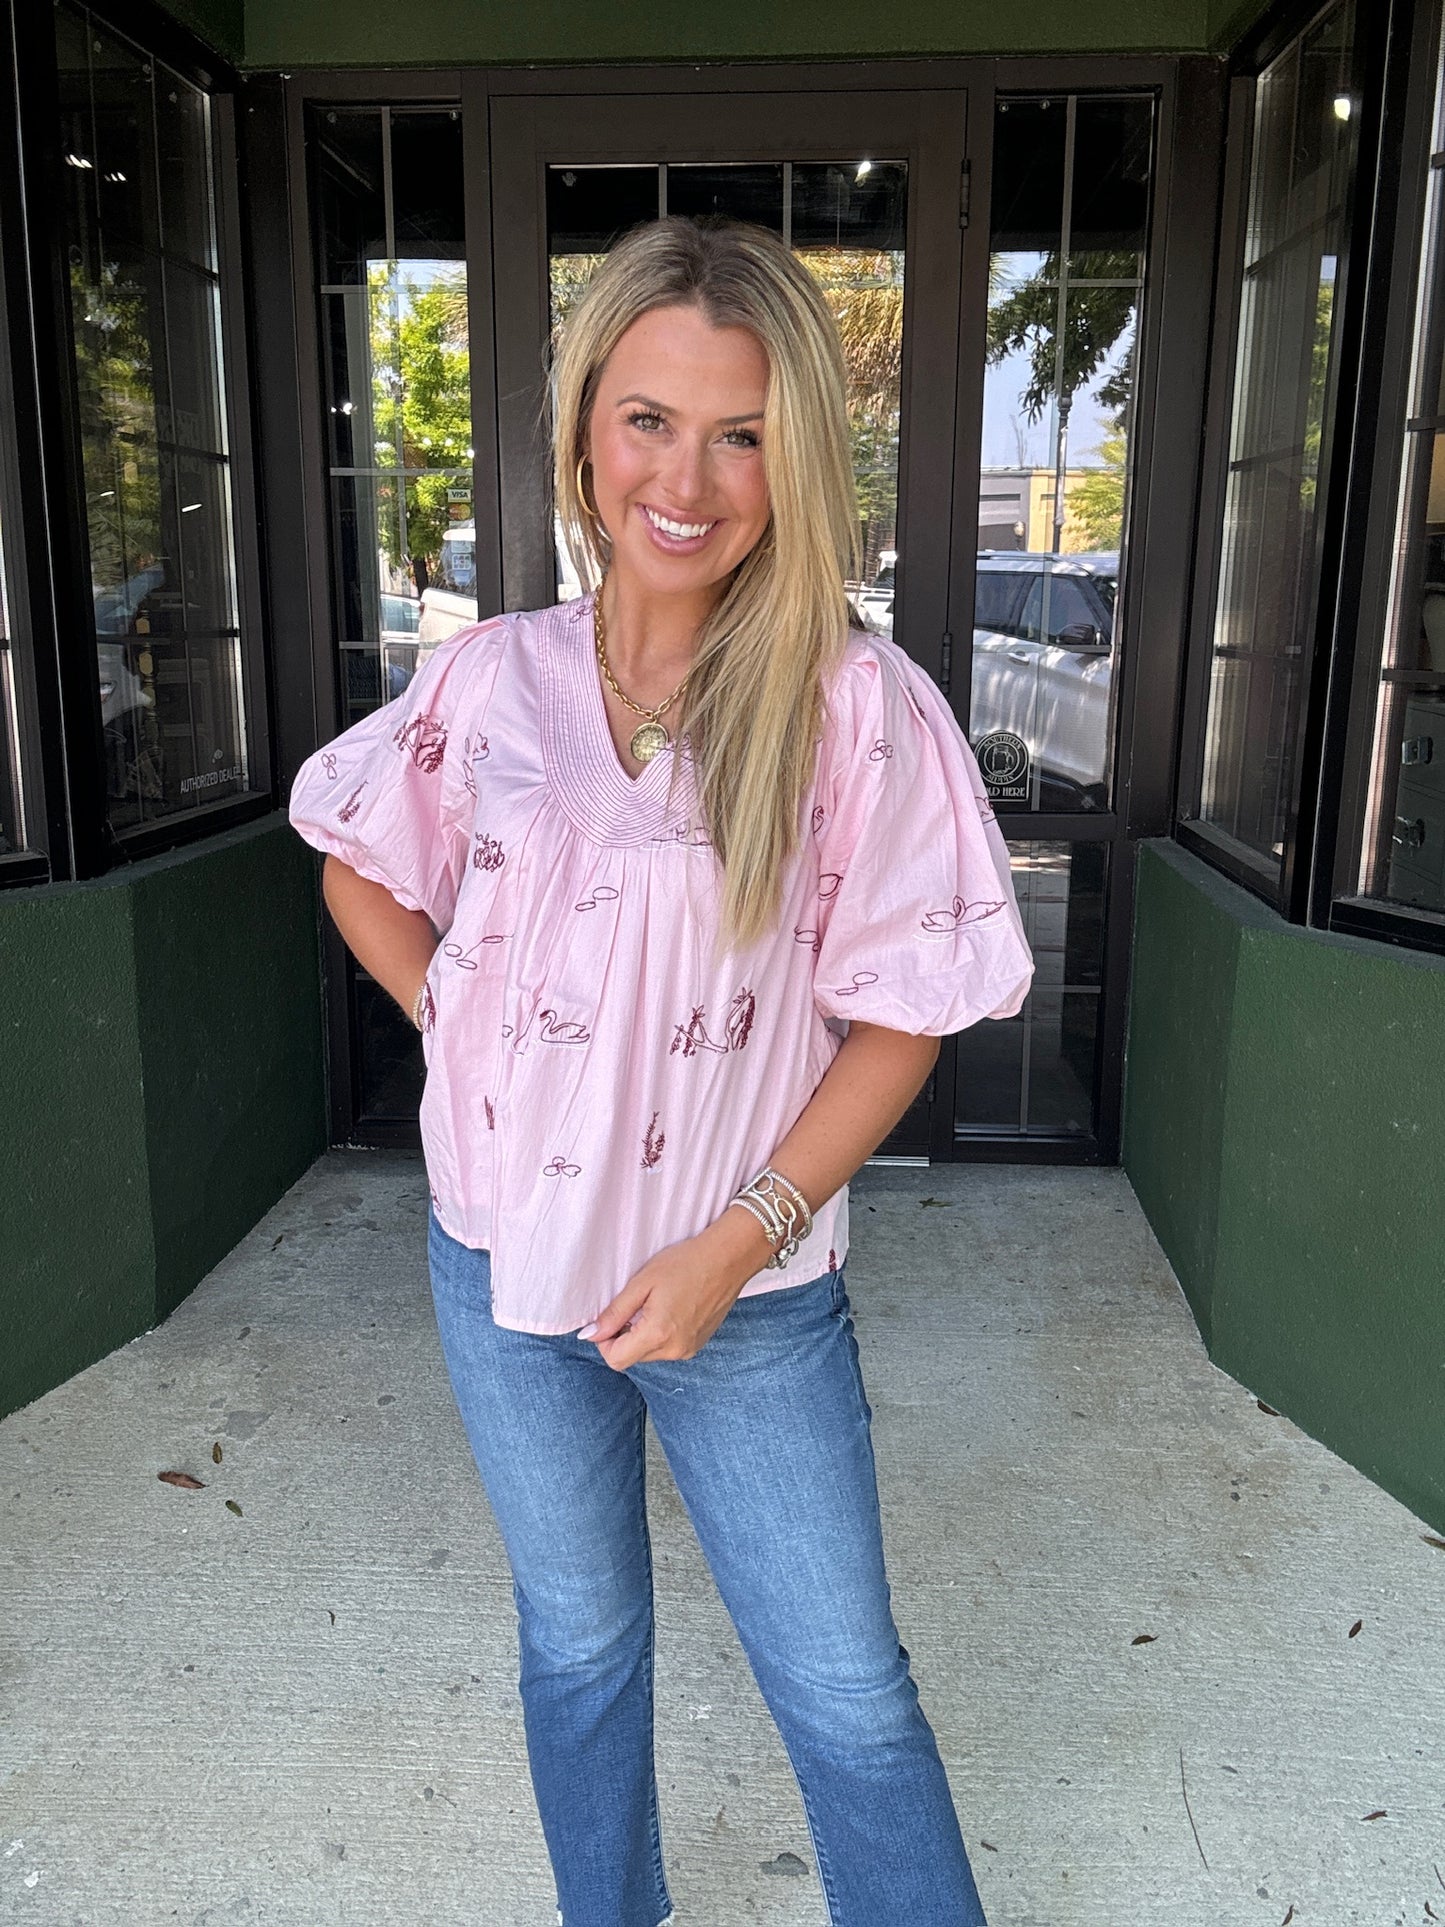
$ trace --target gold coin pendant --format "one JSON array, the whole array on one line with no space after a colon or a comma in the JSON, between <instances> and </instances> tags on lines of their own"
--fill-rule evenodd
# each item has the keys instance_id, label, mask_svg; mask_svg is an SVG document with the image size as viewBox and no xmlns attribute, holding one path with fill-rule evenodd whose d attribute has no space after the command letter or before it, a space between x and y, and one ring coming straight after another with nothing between
<instances>
[{"instance_id":1,"label":"gold coin pendant","mask_svg":"<svg viewBox=\"0 0 1445 1927\"><path fill-rule=\"evenodd\" d=\"M630 746L633 756L645 764L650 762L655 755L668 744L669 738L666 729L657 721L651 720L643 723L636 729L630 739Z\"/></svg>"}]
</instances>

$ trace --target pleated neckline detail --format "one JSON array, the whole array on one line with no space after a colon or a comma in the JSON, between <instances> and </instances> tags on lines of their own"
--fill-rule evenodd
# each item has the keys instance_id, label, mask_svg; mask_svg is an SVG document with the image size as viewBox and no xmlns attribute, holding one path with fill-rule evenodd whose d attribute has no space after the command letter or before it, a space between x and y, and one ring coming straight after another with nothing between
<instances>
[{"instance_id":1,"label":"pleated neckline detail","mask_svg":"<svg viewBox=\"0 0 1445 1927\"><path fill-rule=\"evenodd\" d=\"M679 842L696 792L690 753L684 752L673 810L667 810L667 793L678 748L674 742L659 751L634 779L619 762L608 721L596 655L593 591L544 612L538 640L542 747L546 777L561 808L576 828L596 842L615 845Z\"/></svg>"}]
</instances>

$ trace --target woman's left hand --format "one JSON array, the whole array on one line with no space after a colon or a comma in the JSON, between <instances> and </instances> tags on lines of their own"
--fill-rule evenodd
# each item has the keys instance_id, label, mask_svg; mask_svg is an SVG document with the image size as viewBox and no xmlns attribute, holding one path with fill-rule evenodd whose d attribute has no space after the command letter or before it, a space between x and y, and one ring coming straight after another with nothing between
<instances>
[{"instance_id":1,"label":"woman's left hand","mask_svg":"<svg viewBox=\"0 0 1445 1927\"><path fill-rule=\"evenodd\" d=\"M722 1323L748 1278L766 1262L767 1249L739 1258L737 1245L724 1247L714 1228L663 1248L641 1268L591 1325L583 1327L578 1336L595 1342L604 1361L619 1372L639 1362L689 1359L697 1353ZM728 1221L728 1232L736 1237L735 1212Z\"/></svg>"}]
</instances>

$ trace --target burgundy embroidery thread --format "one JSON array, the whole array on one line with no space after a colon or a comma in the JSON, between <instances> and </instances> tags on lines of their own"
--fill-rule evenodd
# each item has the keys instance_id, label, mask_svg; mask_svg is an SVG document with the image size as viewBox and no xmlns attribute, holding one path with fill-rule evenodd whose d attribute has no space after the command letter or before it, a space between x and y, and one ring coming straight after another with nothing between
<instances>
[{"instance_id":1,"label":"burgundy embroidery thread","mask_svg":"<svg viewBox=\"0 0 1445 1927\"><path fill-rule=\"evenodd\" d=\"M489 1097L484 1094L484 1107L488 1130L495 1130L494 1110L492 1103Z\"/></svg>"},{"instance_id":2,"label":"burgundy embroidery thread","mask_svg":"<svg viewBox=\"0 0 1445 1927\"><path fill-rule=\"evenodd\" d=\"M853 980L850 985L835 988L834 994L841 997L856 994L858 989L878 981L878 974L870 971L854 972Z\"/></svg>"},{"instance_id":3,"label":"burgundy embroidery thread","mask_svg":"<svg viewBox=\"0 0 1445 1927\"><path fill-rule=\"evenodd\" d=\"M553 1176L562 1175L575 1176L579 1173L581 1168L579 1164L566 1162L561 1154L556 1154L549 1163L543 1167L542 1175Z\"/></svg>"},{"instance_id":4,"label":"burgundy embroidery thread","mask_svg":"<svg viewBox=\"0 0 1445 1927\"><path fill-rule=\"evenodd\" d=\"M650 1122L644 1135L644 1148L641 1162L644 1169L654 1168L658 1163L666 1142L664 1132L655 1130L659 1113L654 1111Z\"/></svg>"},{"instance_id":5,"label":"burgundy embroidery thread","mask_svg":"<svg viewBox=\"0 0 1445 1927\"><path fill-rule=\"evenodd\" d=\"M356 815L359 808L359 798L369 779L363 779L338 812L338 819L343 822L349 822Z\"/></svg>"},{"instance_id":6,"label":"burgundy embroidery thread","mask_svg":"<svg viewBox=\"0 0 1445 1927\"><path fill-rule=\"evenodd\" d=\"M702 1048L721 1054L745 1047L755 1017L756 1001L751 989L744 987L733 996L725 1023L725 1042L716 1042L707 1034L705 1006L694 1006L687 1023L675 1025L673 1040L669 1047L669 1055L680 1050L685 1057L694 1055Z\"/></svg>"},{"instance_id":7,"label":"burgundy embroidery thread","mask_svg":"<svg viewBox=\"0 0 1445 1927\"><path fill-rule=\"evenodd\" d=\"M392 740L399 749L409 750L416 767L426 774L433 774L441 767L447 739L447 727L443 718L420 714L401 726L395 733Z\"/></svg>"},{"instance_id":8,"label":"burgundy embroidery thread","mask_svg":"<svg viewBox=\"0 0 1445 1927\"><path fill-rule=\"evenodd\" d=\"M960 895L955 895L949 908L929 911L921 920L921 926L925 933L931 935L948 934L964 925L981 921L1003 909L1003 902L979 900L968 904Z\"/></svg>"},{"instance_id":9,"label":"burgundy embroidery thread","mask_svg":"<svg viewBox=\"0 0 1445 1927\"><path fill-rule=\"evenodd\" d=\"M475 838L476 845L473 855L473 866L479 870L494 871L502 866L505 859L505 853L499 841L484 833L478 832Z\"/></svg>"}]
</instances>

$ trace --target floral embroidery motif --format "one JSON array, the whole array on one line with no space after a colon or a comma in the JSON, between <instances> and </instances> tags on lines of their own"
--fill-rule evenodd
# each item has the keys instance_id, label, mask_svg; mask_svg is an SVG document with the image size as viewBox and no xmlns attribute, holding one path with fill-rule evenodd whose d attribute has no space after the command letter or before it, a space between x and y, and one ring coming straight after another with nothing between
<instances>
[{"instance_id":1,"label":"floral embroidery motif","mask_svg":"<svg viewBox=\"0 0 1445 1927\"><path fill-rule=\"evenodd\" d=\"M617 899L620 893L616 888L606 884L594 886L589 896L578 901L573 908L578 911L586 911L596 908L599 901L608 901Z\"/></svg>"},{"instance_id":2,"label":"floral embroidery motif","mask_svg":"<svg viewBox=\"0 0 1445 1927\"><path fill-rule=\"evenodd\" d=\"M921 920L922 930L929 935L947 935L963 925L981 921L1005 908L1001 901L978 900L968 904L961 896L955 895L949 908L929 911Z\"/></svg>"},{"instance_id":3,"label":"floral embroidery motif","mask_svg":"<svg viewBox=\"0 0 1445 1927\"><path fill-rule=\"evenodd\" d=\"M566 1162L561 1154L556 1154L547 1165L543 1167L542 1175L553 1176L563 1175L574 1176L579 1174L581 1168L579 1164Z\"/></svg>"},{"instance_id":4,"label":"floral embroidery motif","mask_svg":"<svg viewBox=\"0 0 1445 1927\"><path fill-rule=\"evenodd\" d=\"M669 1055L681 1049L683 1056L692 1056L703 1048L720 1054L745 1048L755 1015L756 1001L751 989L744 987L733 996L724 1028L724 1041L716 1042L708 1035L705 1019L705 1006L695 1006L687 1023L676 1025Z\"/></svg>"},{"instance_id":5,"label":"floral embroidery motif","mask_svg":"<svg viewBox=\"0 0 1445 1927\"><path fill-rule=\"evenodd\" d=\"M878 981L878 974L870 971L854 972L852 983L847 986L837 987L833 993L837 996L842 997L856 994L858 989Z\"/></svg>"},{"instance_id":6,"label":"floral embroidery motif","mask_svg":"<svg viewBox=\"0 0 1445 1927\"><path fill-rule=\"evenodd\" d=\"M475 837L476 846L473 853L473 867L480 870L494 871L501 867L504 861L504 850L499 841L484 833L478 832Z\"/></svg>"},{"instance_id":7,"label":"floral embroidery motif","mask_svg":"<svg viewBox=\"0 0 1445 1927\"><path fill-rule=\"evenodd\" d=\"M817 894L820 900L829 901L835 897L842 880L842 873L823 872L819 877Z\"/></svg>"},{"instance_id":8,"label":"floral embroidery motif","mask_svg":"<svg viewBox=\"0 0 1445 1927\"><path fill-rule=\"evenodd\" d=\"M869 752L869 760L878 761L894 756L894 746L882 739L877 739Z\"/></svg>"},{"instance_id":9,"label":"floral embroidery motif","mask_svg":"<svg viewBox=\"0 0 1445 1927\"><path fill-rule=\"evenodd\" d=\"M828 1272L836 1272L837 1268L837 1258L836 1249L829 1247Z\"/></svg>"},{"instance_id":10,"label":"floral embroidery motif","mask_svg":"<svg viewBox=\"0 0 1445 1927\"><path fill-rule=\"evenodd\" d=\"M338 774L336 753L331 751L323 751L321 755L321 761L328 780L332 781L336 780Z\"/></svg>"},{"instance_id":11,"label":"floral embroidery motif","mask_svg":"<svg viewBox=\"0 0 1445 1927\"><path fill-rule=\"evenodd\" d=\"M489 1097L484 1095L484 1108L488 1130L495 1130L494 1108Z\"/></svg>"},{"instance_id":12,"label":"floral embroidery motif","mask_svg":"<svg viewBox=\"0 0 1445 1927\"><path fill-rule=\"evenodd\" d=\"M432 991L429 983L424 983L421 1001L421 1029L423 1033L432 1031L435 1027L437 1013Z\"/></svg>"},{"instance_id":13,"label":"floral embroidery motif","mask_svg":"<svg viewBox=\"0 0 1445 1927\"><path fill-rule=\"evenodd\" d=\"M644 1136L644 1148L641 1162L644 1169L651 1169L657 1165L665 1145L665 1133L655 1129L659 1113L654 1111Z\"/></svg>"},{"instance_id":14,"label":"floral embroidery motif","mask_svg":"<svg viewBox=\"0 0 1445 1927\"><path fill-rule=\"evenodd\" d=\"M793 934L796 942L807 945L815 954L821 949L821 940L820 933L815 929L808 929L795 927Z\"/></svg>"},{"instance_id":15,"label":"floral embroidery motif","mask_svg":"<svg viewBox=\"0 0 1445 1927\"><path fill-rule=\"evenodd\" d=\"M393 736L393 743L400 749L409 751L416 767L426 774L434 774L441 767L447 739L447 727L443 718L420 714L401 726Z\"/></svg>"},{"instance_id":16,"label":"floral embroidery motif","mask_svg":"<svg viewBox=\"0 0 1445 1927\"><path fill-rule=\"evenodd\" d=\"M338 812L338 819L343 822L348 822L352 820L359 810L359 798L369 779L363 779Z\"/></svg>"},{"instance_id":17,"label":"floral embroidery motif","mask_svg":"<svg viewBox=\"0 0 1445 1927\"><path fill-rule=\"evenodd\" d=\"M444 944L444 954L460 968L467 970L477 970L478 964L472 953L483 945L497 944L506 940L506 933L486 933L464 952L458 942L449 941Z\"/></svg>"}]
</instances>

